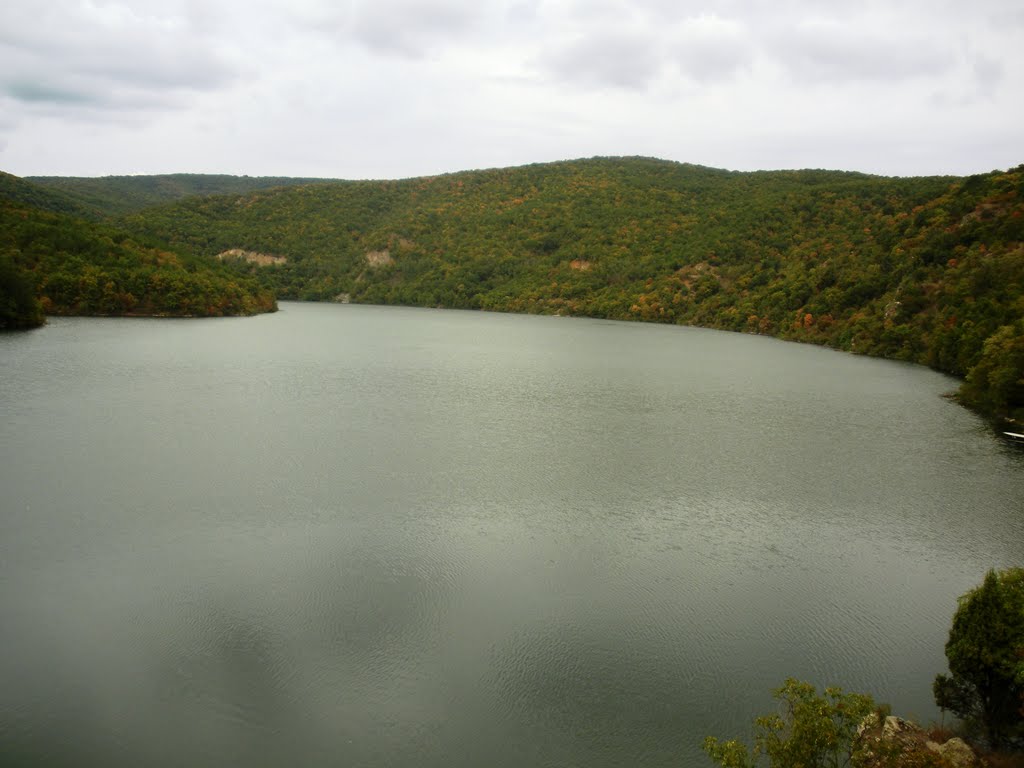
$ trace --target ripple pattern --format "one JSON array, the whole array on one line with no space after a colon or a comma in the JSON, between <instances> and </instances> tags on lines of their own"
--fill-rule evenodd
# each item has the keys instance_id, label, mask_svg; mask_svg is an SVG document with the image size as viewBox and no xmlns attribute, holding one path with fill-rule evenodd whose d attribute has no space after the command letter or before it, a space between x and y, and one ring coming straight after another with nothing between
<instances>
[{"instance_id":1,"label":"ripple pattern","mask_svg":"<svg viewBox=\"0 0 1024 768\"><path fill-rule=\"evenodd\" d=\"M980 581L986 569L1024 562L1024 461L968 413L939 396L955 383L928 370L747 336L599 321L385 308L284 303L276 316L192 321L57 319L29 336L0 335L0 485L4 490L0 545L0 764L199 766L646 766L702 764L702 737L743 735L785 676L870 692L904 714L932 717L930 691L957 596Z\"/></svg>"}]
</instances>

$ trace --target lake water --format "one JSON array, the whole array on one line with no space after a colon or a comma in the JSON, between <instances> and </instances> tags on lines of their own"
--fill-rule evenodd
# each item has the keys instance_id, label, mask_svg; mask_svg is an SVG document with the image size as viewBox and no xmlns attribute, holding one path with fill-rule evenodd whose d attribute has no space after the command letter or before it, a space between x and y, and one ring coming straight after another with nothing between
<instances>
[{"instance_id":1,"label":"lake water","mask_svg":"<svg viewBox=\"0 0 1024 768\"><path fill-rule=\"evenodd\" d=\"M981 581L986 569L1024 563L1024 457L974 416L943 397L957 382L925 369L746 335L606 321L414 309L285 303L278 314L241 319L55 319L37 332L0 335L0 764L41 766L653 766L710 765L699 748L705 735L749 737L751 717L772 708L770 692L788 676L871 693L901 714L932 719L931 680L944 666L943 647L957 596Z\"/></svg>"}]
</instances>

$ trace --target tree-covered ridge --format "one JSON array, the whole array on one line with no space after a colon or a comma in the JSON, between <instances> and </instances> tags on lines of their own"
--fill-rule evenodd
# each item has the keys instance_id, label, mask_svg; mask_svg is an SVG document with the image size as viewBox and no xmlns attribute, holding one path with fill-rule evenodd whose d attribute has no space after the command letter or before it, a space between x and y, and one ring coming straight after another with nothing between
<instances>
[{"instance_id":1,"label":"tree-covered ridge","mask_svg":"<svg viewBox=\"0 0 1024 768\"><path fill-rule=\"evenodd\" d=\"M48 189L7 173L0 171L0 199L23 203L28 206L48 211L67 214L73 216L90 218L94 217L94 211L67 194L56 189Z\"/></svg>"},{"instance_id":2,"label":"tree-covered ridge","mask_svg":"<svg viewBox=\"0 0 1024 768\"><path fill-rule=\"evenodd\" d=\"M962 393L968 403L989 411L1024 416L1024 374L1021 168L971 177L890 178L818 170L741 173L642 158L599 158L397 181L340 182L271 189L247 195L190 198L128 217L124 222L134 230L209 256L234 247L288 256L288 265L262 271L258 277L284 297L321 300L345 296L352 301L579 315L690 324L771 335L921 363L968 379Z\"/></svg>"},{"instance_id":3,"label":"tree-covered ridge","mask_svg":"<svg viewBox=\"0 0 1024 768\"><path fill-rule=\"evenodd\" d=\"M250 314L276 309L273 293L261 288L248 276L231 267L138 244L126 231L42 210L15 201L0 199L0 328L30 327L41 324L43 314L104 315L151 315L200 316Z\"/></svg>"},{"instance_id":4,"label":"tree-covered ridge","mask_svg":"<svg viewBox=\"0 0 1024 768\"><path fill-rule=\"evenodd\" d=\"M744 268L762 255L777 260L807 235L830 236L829 226L862 241L860 209L895 202L906 207L929 200L948 186L948 179L882 180L857 174L814 172L742 174L646 159L597 159L391 182L358 182L273 190L244 197L193 199L131 218L131 226L211 254L232 247L283 253L296 263L282 274L288 295L325 299L344 291L359 300L589 314L669 320L679 319L679 305L633 308L648 287L647 281L691 282L684 270ZM394 257L394 270L366 273L365 253L386 250ZM838 196L853 209L821 205L821 195Z\"/></svg>"},{"instance_id":5,"label":"tree-covered ridge","mask_svg":"<svg viewBox=\"0 0 1024 768\"><path fill-rule=\"evenodd\" d=\"M312 183L322 180L285 177L261 177L197 174L88 177L55 177L49 176L29 177L25 180L39 188L59 193L79 207L79 214L97 218L130 213L151 206L174 201L187 197L226 194L244 194L273 187Z\"/></svg>"}]
</instances>

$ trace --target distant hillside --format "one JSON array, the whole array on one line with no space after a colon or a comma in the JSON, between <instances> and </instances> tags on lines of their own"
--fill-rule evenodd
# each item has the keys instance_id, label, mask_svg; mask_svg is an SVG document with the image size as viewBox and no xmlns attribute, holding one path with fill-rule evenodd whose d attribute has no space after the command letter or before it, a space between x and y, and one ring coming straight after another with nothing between
<instances>
[{"instance_id":1,"label":"distant hillside","mask_svg":"<svg viewBox=\"0 0 1024 768\"><path fill-rule=\"evenodd\" d=\"M170 175L86 177L27 177L27 181L45 189L59 192L67 199L75 202L86 215L95 218L130 213L151 206L174 201L187 197L223 194L243 194L274 187L313 183L324 180L283 177L258 177L221 175L174 174Z\"/></svg>"},{"instance_id":2,"label":"distant hillside","mask_svg":"<svg viewBox=\"0 0 1024 768\"><path fill-rule=\"evenodd\" d=\"M14 177L5 177L0 188L0 329L33 327L42 323L44 314L111 315L230 315L272 311L277 307L272 293L230 264L220 264L150 246L144 246L123 230L34 206L25 201L51 205L51 193L43 188L34 194L30 184Z\"/></svg>"},{"instance_id":3,"label":"distant hillside","mask_svg":"<svg viewBox=\"0 0 1024 768\"><path fill-rule=\"evenodd\" d=\"M890 178L826 171L733 172L643 158L599 158L397 181L341 182L272 189L241 195L187 198L124 218L131 230L210 256L234 248L286 257L285 265L251 270L252 274L283 297L580 315L688 324L773 335L869 354L923 363L968 379L962 393L968 403L991 412L1024 416L1024 199L1021 169L972 177Z\"/></svg>"}]
</instances>

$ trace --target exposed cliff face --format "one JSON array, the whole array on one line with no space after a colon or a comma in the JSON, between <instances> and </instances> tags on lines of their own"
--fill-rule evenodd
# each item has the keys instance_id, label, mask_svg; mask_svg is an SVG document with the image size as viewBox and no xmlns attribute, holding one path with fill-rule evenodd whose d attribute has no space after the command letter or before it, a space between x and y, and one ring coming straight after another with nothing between
<instances>
[{"instance_id":1,"label":"exposed cliff face","mask_svg":"<svg viewBox=\"0 0 1024 768\"><path fill-rule=\"evenodd\" d=\"M876 714L871 714L860 726L854 748L859 758L858 765L864 768L978 768L983 764L972 748L959 738L954 737L940 743L931 739L925 730L913 723L894 716L885 717L884 721Z\"/></svg>"},{"instance_id":2,"label":"exposed cliff face","mask_svg":"<svg viewBox=\"0 0 1024 768\"><path fill-rule=\"evenodd\" d=\"M287 257L245 250L237 248L233 248L217 254L217 259L221 260L230 259L236 259L245 261L258 266L267 266L283 264L287 262Z\"/></svg>"},{"instance_id":3,"label":"exposed cliff face","mask_svg":"<svg viewBox=\"0 0 1024 768\"><path fill-rule=\"evenodd\" d=\"M365 254L367 264L371 267L382 267L395 263L389 249L383 249L385 250L370 251Z\"/></svg>"}]
</instances>

